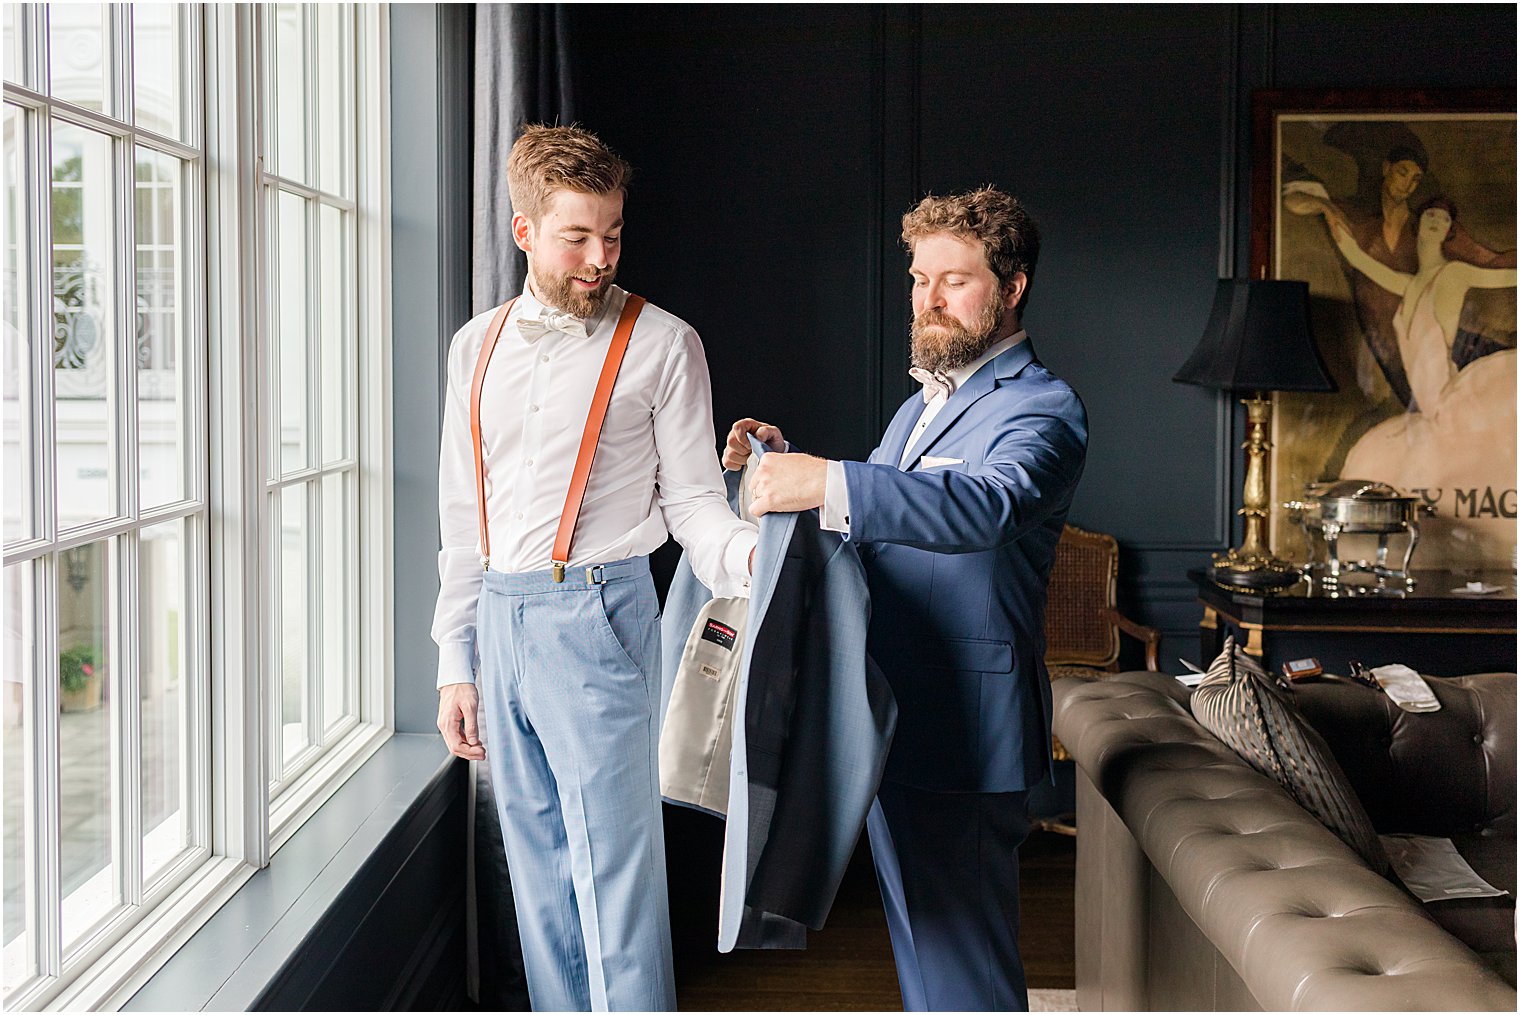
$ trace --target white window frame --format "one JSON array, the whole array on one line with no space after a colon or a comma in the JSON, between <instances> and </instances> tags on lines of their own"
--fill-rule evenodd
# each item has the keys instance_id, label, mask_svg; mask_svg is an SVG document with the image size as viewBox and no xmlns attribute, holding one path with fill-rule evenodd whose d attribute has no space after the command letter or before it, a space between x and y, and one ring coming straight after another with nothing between
<instances>
[{"instance_id":1,"label":"white window frame","mask_svg":"<svg viewBox=\"0 0 1520 1015\"><path fill-rule=\"evenodd\" d=\"M352 366L358 373L358 431L353 449L359 465L354 476L360 527L353 563L358 576L357 630L389 630L389 625L375 611L389 615L389 581L377 582L378 572L389 573L391 519L389 489L389 342L364 341L364 336L388 335L388 256L374 258L374 249L388 241L387 218L368 214L371 209L388 208L384 131L356 132L362 150L353 152L356 190L352 198L338 197L269 170L262 150L269 132L265 130L264 88L252 96L256 106L254 142L260 150L254 228L260 253L255 264L259 334L265 338L256 361L266 376L261 398L269 424L259 428L261 510L268 514L266 493L276 488L288 488L329 469L321 463L321 416L316 410L315 388L320 381L316 344L307 359L309 382L306 412L310 467L279 480L280 464L278 403L268 368L280 344L267 315L272 279L267 278L270 242L263 198L267 189L284 190L324 204L353 209L356 218L355 275L361 297L354 310L353 333L359 337ZM355 757L367 757L392 730L390 644L383 638L366 644L352 631L350 640L361 676L354 691L355 720L347 720L333 731L312 730L313 743L295 759L294 771L274 790L269 805L270 837L276 850L353 769ZM389 124L386 49L365 33L376 18L361 18L355 34L355 56L362 61L355 89L357 123ZM279 573L272 540L266 540L263 567L268 613L262 629L273 633L280 626L279 589L269 576ZM258 5L255 29L257 65L273 74L272 48L273 5ZM306 147L308 171L317 164L315 106L308 96ZM306 35L304 80L317 81L315 39ZM309 702L316 702L322 678L313 664L306 673ZM276 728L266 732L270 753L281 750ZM271 684L280 678L272 659L263 661ZM315 29L310 9L302 10L307 33ZM281 520L269 517L264 531L276 532ZM308 264L308 278L314 278L320 266ZM321 227L319 222L308 222L308 236ZM316 318L315 308L308 306L308 321ZM378 699L373 692L382 685L387 690ZM307 721L320 727L314 710ZM320 590L308 587L309 602ZM271 686L265 703L275 701ZM317 514L309 503L308 519ZM381 59L362 63L376 53Z\"/></svg>"},{"instance_id":2,"label":"white window frame","mask_svg":"<svg viewBox=\"0 0 1520 1015\"><path fill-rule=\"evenodd\" d=\"M269 724L263 632L273 623L264 589L268 525L265 486L268 439L258 408L266 400L263 251L258 83L261 62L260 10L250 5L185 6L205 41L205 61L185 87L203 86L204 115L192 105L187 133L200 136L205 219L185 221L188 243L205 266L204 285L186 293L186 370L205 371L210 387L195 398L205 412L185 428L190 473L209 461L209 475L185 475L187 497L202 497L209 530L201 539L202 566L186 596L199 597L204 626L187 637L187 652L199 651L210 674L210 690L192 711L191 750L210 744L210 770L191 803L201 818L196 848L154 879L155 892L118 911L62 964L62 956L44 954L52 928L34 925L41 970L62 974L35 978L4 999L7 1009L118 1009L390 736L394 727L392 649L388 638L355 639L359 673L354 722L271 802L268 775ZM358 528L354 560L359 632L392 630L391 412L390 408L388 15L383 4L356 5L357 228L356 261ZM57 807L57 686L36 680L27 722L39 786L37 808ZM51 286L48 196L52 171L43 148L31 167L44 206L32 209L31 254L50 270L30 287ZM25 5L19 15L30 26L23 38L34 73L27 84L48 82L43 5ZM68 107L45 93L5 82L5 97L29 109L29 130L47 129L46 110ZM44 451L34 475L36 485L56 483L51 412L33 422L32 447ZM40 538L6 548L5 562L63 548L53 532L37 532ZM68 545L79 545L145 522L117 520L67 533ZM33 351L36 404L52 406L52 372L42 367L44 344ZM116 393L118 413L136 413L136 371L123 368ZM133 71L128 32L123 53L113 54L117 94L129 96ZM43 849L30 873L44 887L58 880L56 850ZM137 800L136 772L114 787L118 808ZM116 448L122 480L137 484L135 452ZM35 294L31 322L51 319L51 299ZM45 623L35 650L43 658L56 647ZM48 593L57 580L40 566L33 586ZM103 126L96 113L68 106L70 116ZM135 255L115 268L122 278L135 271ZM124 646L135 650L136 630L118 634ZM126 7L113 4L110 18L124 22ZM131 295L118 295L123 311L131 311ZM122 188L131 196L132 174Z\"/></svg>"},{"instance_id":3,"label":"white window frame","mask_svg":"<svg viewBox=\"0 0 1520 1015\"><path fill-rule=\"evenodd\" d=\"M17 13L32 88L5 83L5 99L26 111L30 166L28 278L34 345L31 365L35 397L31 452L34 463L33 505L59 502L56 395L49 337L36 334L39 322L52 321L52 132L54 123L68 123L112 138L115 176L112 268L115 328L112 426L126 438L111 446L116 488L127 495L110 517L60 529L55 510L36 515L36 538L6 547L5 564L31 561L37 638L34 665L56 658L58 576L49 559L59 552L119 538L107 584L109 598L136 598L139 580L135 533L165 521L185 521L188 597L205 584L205 529L210 516L201 475L193 469L185 471L182 499L142 511L137 505L139 436L135 329L123 325L135 317L136 247L123 223L135 212L135 155L139 144L183 160L184 252L180 263L185 343L181 362L185 420L182 462L204 461L204 395L196 380L204 375L201 337L203 273L198 193L207 158L193 128L186 143L131 125L131 32L121 7L107 8L109 29L123 42L106 86L117 108L108 116L48 94L50 46L43 7L29 5ZM110 620L110 653L118 662L117 702L110 716L117 764L112 789L113 863L96 875L121 901L75 942L61 942L58 923L63 911L49 905L61 900L60 863L57 848L31 849L29 879L36 887L27 899L38 973L7 998L8 1007L38 1002L125 939L148 911L162 904L211 856L207 799L208 766L197 766L184 801L192 816L191 847L145 882L140 877L139 777L140 709L121 705L137 701L138 635L135 606ZM35 842L36 826L59 812L61 773L56 682L34 678L28 716L35 801L25 834ZM186 766L205 751L205 702L210 683L186 681ZM205 610L186 610L186 659L191 673L207 674Z\"/></svg>"}]
</instances>

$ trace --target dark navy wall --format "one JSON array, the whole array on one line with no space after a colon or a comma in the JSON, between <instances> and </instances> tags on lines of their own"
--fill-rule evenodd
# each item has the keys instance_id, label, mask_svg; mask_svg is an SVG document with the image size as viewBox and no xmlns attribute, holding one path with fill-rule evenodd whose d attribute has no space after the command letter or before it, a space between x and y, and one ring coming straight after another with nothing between
<instances>
[{"instance_id":1,"label":"dark navy wall","mask_svg":"<svg viewBox=\"0 0 1520 1015\"><path fill-rule=\"evenodd\" d=\"M1126 611L1165 630L1164 659L1196 654L1198 608L1184 573L1238 537L1240 411L1222 396L1170 382L1203 330L1216 278L1247 269L1250 93L1261 87L1515 86L1515 9L1456 5L1322 6L682 6L678 8L569 5L571 54L577 61L579 119L631 159L636 168L621 281L691 321L703 336L714 377L714 405L720 427L742 414L778 422L795 442L826 456L862 456L872 447L886 417L906 394L906 259L897 242L898 218L919 196L992 182L1017 194L1037 214L1045 241L1026 320L1043 360L1082 393L1092 421L1088 469L1070 520L1117 536L1124 550L1121 593Z\"/></svg>"}]
</instances>

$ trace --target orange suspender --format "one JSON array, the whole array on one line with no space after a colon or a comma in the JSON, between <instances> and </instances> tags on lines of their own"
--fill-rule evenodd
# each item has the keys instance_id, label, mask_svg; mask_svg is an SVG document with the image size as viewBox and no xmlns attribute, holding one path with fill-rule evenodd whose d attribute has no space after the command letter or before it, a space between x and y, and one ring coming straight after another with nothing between
<instances>
[{"instance_id":1,"label":"orange suspender","mask_svg":"<svg viewBox=\"0 0 1520 1015\"><path fill-rule=\"evenodd\" d=\"M470 418L477 485L477 500L479 520L479 539L484 568L488 569L490 553L484 480L483 447L480 420L480 405L483 383L492 354L515 301L515 297L500 307L489 325L475 366L471 388Z\"/></svg>"},{"instance_id":2,"label":"orange suspender","mask_svg":"<svg viewBox=\"0 0 1520 1015\"><path fill-rule=\"evenodd\" d=\"M636 321L645 303L644 298L628 294L601 371L588 415L551 556L554 581L563 581L575 528L582 505L610 399ZM489 326L476 364L471 391L471 426L475 455L481 548L484 566L488 569L490 556L484 483L484 469L480 419L481 390L489 361L515 299L500 308Z\"/></svg>"}]
</instances>

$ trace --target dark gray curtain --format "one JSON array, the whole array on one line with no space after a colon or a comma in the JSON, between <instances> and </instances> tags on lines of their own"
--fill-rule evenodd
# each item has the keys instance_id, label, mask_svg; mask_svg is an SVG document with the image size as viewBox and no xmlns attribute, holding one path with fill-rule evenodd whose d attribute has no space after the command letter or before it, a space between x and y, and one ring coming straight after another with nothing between
<instances>
[{"instance_id":1,"label":"dark gray curtain","mask_svg":"<svg viewBox=\"0 0 1520 1015\"><path fill-rule=\"evenodd\" d=\"M524 123L571 123L570 78L562 4L479 4L476 8L473 179L472 313L478 314L519 293L526 275L526 260L510 236L512 216L505 169L510 148ZM487 765L473 762L467 913L468 939L468 983L470 996L485 1010L526 1011L530 1008L509 878L495 798Z\"/></svg>"},{"instance_id":2,"label":"dark gray curtain","mask_svg":"<svg viewBox=\"0 0 1520 1015\"><path fill-rule=\"evenodd\" d=\"M496 306L520 291L526 274L526 260L510 235L511 212L505 162L523 123L571 124L574 120L564 4L477 4L475 66L475 138L473 168L474 215L472 308L475 315Z\"/></svg>"}]
</instances>

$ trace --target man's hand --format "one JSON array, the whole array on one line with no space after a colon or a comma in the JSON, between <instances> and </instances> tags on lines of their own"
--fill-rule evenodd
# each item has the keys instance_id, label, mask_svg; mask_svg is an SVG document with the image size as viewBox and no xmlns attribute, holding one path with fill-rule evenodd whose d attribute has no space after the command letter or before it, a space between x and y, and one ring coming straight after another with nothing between
<instances>
[{"instance_id":1,"label":"man's hand","mask_svg":"<svg viewBox=\"0 0 1520 1015\"><path fill-rule=\"evenodd\" d=\"M751 494L750 512L758 517L771 512L795 512L823 506L828 463L823 459L798 453L765 456L758 464L750 486Z\"/></svg>"},{"instance_id":2,"label":"man's hand","mask_svg":"<svg viewBox=\"0 0 1520 1015\"><path fill-rule=\"evenodd\" d=\"M439 689L440 704L437 724L451 753L467 760L480 761L485 759L486 754L479 737L477 714L479 701L476 686L470 683L447 684Z\"/></svg>"},{"instance_id":3,"label":"man's hand","mask_svg":"<svg viewBox=\"0 0 1520 1015\"><path fill-rule=\"evenodd\" d=\"M747 435L752 433L773 451L784 451L786 443L779 428L746 417L734 423L727 438L722 460L723 467L728 470L735 471L743 469L752 452Z\"/></svg>"}]
</instances>

